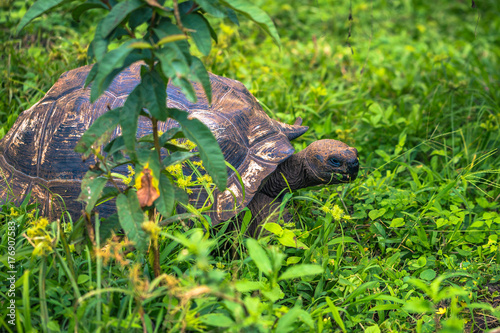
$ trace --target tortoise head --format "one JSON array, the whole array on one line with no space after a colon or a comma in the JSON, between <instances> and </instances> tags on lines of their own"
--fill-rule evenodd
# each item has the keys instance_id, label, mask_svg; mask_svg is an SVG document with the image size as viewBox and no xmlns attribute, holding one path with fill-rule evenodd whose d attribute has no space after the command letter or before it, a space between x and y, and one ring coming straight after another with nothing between
<instances>
[{"instance_id":1,"label":"tortoise head","mask_svg":"<svg viewBox=\"0 0 500 333\"><path fill-rule=\"evenodd\" d=\"M308 177L310 182L316 185L323 184L334 184L351 182L355 180L357 176L359 168L358 152L355 148L351 147L344 143L336 140L327 139L314 142L305 149L306 168L308 169Z\"/></svg>"}]
</instances>

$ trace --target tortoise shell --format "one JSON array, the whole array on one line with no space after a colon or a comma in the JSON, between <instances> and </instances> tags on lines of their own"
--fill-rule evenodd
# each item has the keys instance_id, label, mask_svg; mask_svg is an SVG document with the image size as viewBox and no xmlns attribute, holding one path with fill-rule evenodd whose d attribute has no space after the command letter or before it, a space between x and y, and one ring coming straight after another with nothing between
<instances>
[{"instance_id":1,"label":"tortoise shell","mask_svg":"<svg viewBox=\"0 0 500 333\"><path fill-rule=\"evenodd\" d=\"M65 72L43 98L28 110L22 112L12 128L0 142L0 202L8 200L20 202L31 192L31 199L39 202L42 214L51 215L61 212L63 203L73 217L78 217L84 207L82 203L77 201L83 176L96 161L92 157L83 162L81 156L73 150L82 135L96 119L106 111L123 105L128 95L140 81L140 68L143 64L135 63L116 76L106 92L94 103L90 103L90 87L84 88L85 79L93 66L87 66ZM214 204L209 214L214 225L232 217L249 203L265 178L276 169L277 165L293 154L294 150L289 141L305 133L307 127L296 125L287 125L271 119L264 111L256 99L240 82L209 73L212 89L212 105L209 104L200 83L193 83L197 96L197 103L189 102L178 88L169 84L167 90L167 107L185 110L208 126L216 137L226 160L240 173L245 195L235 172L228 168L228 186L225 192L214 191ZM150 120L140 117L138 127L138 137L152 132ZM162 132L179 125L170 119L158 125ZM98 207L102 214L109 215L113 210L113 204L106 203ZM203 202L203 193L199 189L190 196L190 200ZM117 128L113 136L118 135L121 129Z\"/></svg>"}]
</instances>

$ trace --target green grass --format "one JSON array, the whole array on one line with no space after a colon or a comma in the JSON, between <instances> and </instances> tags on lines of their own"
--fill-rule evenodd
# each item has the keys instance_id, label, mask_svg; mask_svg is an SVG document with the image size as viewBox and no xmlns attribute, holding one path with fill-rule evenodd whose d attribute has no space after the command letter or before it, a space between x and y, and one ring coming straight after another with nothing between
<instances>
[{"instance_id":1,"label":"green grass","mask_svg":"<svg viewBox=\"0 0 500 333\"><path fill-rule=\"evenodd\" d=\"M53 220L45 227L31 212L34 207L5 205L0 216L0 234L7 235L10 220L16 222L16 289L17 329L3 319L2 330L27 331L30 326L40 331L94 331L99 327L104 331L201 331L434 332L481 331L498 325L499 312L490 304L498 304L499 263L500 105L500 6L495 0L476 2L478 8L472 10L470 2L448 1L374 1L370 2L290 1L258 2L274 19L282 39L281 51L255 26L243 21L239 30L229 22L218 22L219 43L205 60L209 71L242 81L260 101L270 116L291 124L299 116L311 130L293 143L298 150L317 139L336 138L355 146L360 154L361 174L354 184L303 190L286 199L295 222L256 242L244 241L245 237L226 230L228 223L205 234L201 230L174 223L162 231L159 241L162 277L154 279L150 256L114 242L96 257L96 247L83 237L84 226L78 222L70 229ZM18 36L14 36L15 25L26 10L24 2L9 0L0 14L1 29L0 138L12 125L17 114L38 101L64 71L86 64L85 49L92 35L92 15L75 24L68 12L53 13L31 24ZM0 278L7 279L7 237L2 237L0 258L4 266ZM306 246L305 250L286 245L291 231ZM350 219L326 212L336 204ZM0 286L2 302L9 301L6 282ZM26 233L38 247L34 248L22 234ZM2 318L8 318L6 306L2 306Z\"/></svg>"}]
</instances>

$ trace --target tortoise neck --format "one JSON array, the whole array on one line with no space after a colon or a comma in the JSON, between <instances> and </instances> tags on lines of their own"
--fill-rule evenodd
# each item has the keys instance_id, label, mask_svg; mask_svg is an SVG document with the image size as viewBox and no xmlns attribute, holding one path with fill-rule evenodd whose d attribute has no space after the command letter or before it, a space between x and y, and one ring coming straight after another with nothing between
<instances>
[{"instance_id":1,"label":"tortoise neck","mask_svg":"<svg viewBox=\"0 0 500 333\"><path fill-rule=\"evenodd\" d=\"M276 169L269 177L263 186L260 192L271 197L276 197L284 190L290 188L292 191L310 186L317 185L310 176L309 168L305 157L306 155L306 150L302 150L302 151L289 157L288 159L278 165Z\"/></svg>"}]
</instances>

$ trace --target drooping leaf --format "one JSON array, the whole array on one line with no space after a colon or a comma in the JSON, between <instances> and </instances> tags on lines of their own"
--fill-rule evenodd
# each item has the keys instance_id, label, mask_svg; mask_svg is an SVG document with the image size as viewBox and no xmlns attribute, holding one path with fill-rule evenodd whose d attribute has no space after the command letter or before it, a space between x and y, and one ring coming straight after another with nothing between
<instances>
[{"instance_id":1,"label":"drooping leaf","mask_svg":"<svg viewBox=\"0 0 500 333\"><path fill-rule=\"evenodd\" d=\"M86 2L76 7L72 12L72 19L78 22L80 21L80 16L85 12L88 10L97 8L106 9L107 9L103 2Z\"/></svg>"},{"instance_id":2,"label":"drooping leaf","mask_svg":"<svg viewBox=\"0 0 500 333\"><path fill-rule=\"evenodd\" d=\"M199 58L192 56L191 73L191 79L201 83L205 93L207 97L208 102L211 103L212 99L212 95L211 84L209 75L202 62Z\"/></svg>"},{"instance_id":3,"label":"drooping leaf","mask_svg":"<svg viewBox=\"0 0 500 333\"><path fill-rule=\"evenodd\" d=\"M168 115L167 110L166 104L167 96L166 91L166 87L165 83L159 74L155 71L148 71L142 76L142 80L140 85L141 93L142 100L144 104L143 106L147 108L153 117L161 121L165 121Z\"/></svg>"},{"instance_id":4,"label":"drooping leaf","mask_svg":"<svg viewBox=\"0 0 500 333\"><path fill-rule=\"evenodd\" d=\"M277 45L281 47L279 35L274 24L269 16L261 9L255 5L250 2L243 0L221 0L221 4L222 3L234 10L242 14L259 25L261 28L269 34Z\"/></svg>"},{"instance_id":5,"label":"drooping leaf","mask_svg":"<svg viewBox=\"0 0 500 333\"><path fill-rule=\"evenodd\" d=\"M136 135L138 124L138 119L141 109L141 103L140 88L136 87L129 95L123 106L119 116L119 120L122 130L122 134L127 151L130 156L132 160L136 159L135 147L136 139Z\"/></svg>"},{"instance_id":6,"label":"drooping leaf","mask_svg":"<svg viewBox=\"0 0 500 333\"><path fill-rule=\"evenodd\" d=\"M212 178L220 191L224 191L226 189L227 179L227 172L224 157L216 139L208 127L196 118L189 119L189 113L175 109L171 109L170 112L173 118L182 126L185 136L196 144L205 168Z\"/></svg>"},{"instance_id":7,"label":"drooping leaf","mask_svg":"<svg viewBox=\"0 0 500 333\"><path fill-rule=\"evenodd\" d=\"M107 132L115 129L119 122L119 115L121 111L121 108L116 108L105 113L97 119L94 122L86 132L84 133L75 147L75 151L84 154L84 156L88 156L91 152L90 150L93 145L97 141Z\"/></svg>"},{"instance_id":8,"label":"drooping leaf","mask_svg":"<svg viewBox=\"0 0 500 333\"><path fill-rule=\"evenodd\" d=\"M110 12L102 21L102 32L104 39L133 11L141 7L144 3L139 0L126 0L128 1L121 2L115 5Z\"/></svg>"},{"instance_id":9,"label":"drooping leaf","mask_svg":"<svg viewBox=\"0 0 500 333\"><path fill-rule=\"evenodd\" d=\"M175 203L175 199L176 199L174 187L169 178L165 174L160 174L160 182L159 186L160 192L160 197L155 201L155 206L158 210L164 217L168 217L172 215L172 213Z\"/></svg>"},{"instance_id":10,"label":"drooping leaf","mask_svg":"<svg viewBox=\"0 0 500 333\"><path fill-rule=\"evenodd\" d=\"M85 209L86 213L90 214L101 194L103 189L107 182L106 178L102 176L100 172L90 170L87 172L82 180L81 187L81 191L79 196L77 200L83 201L87 204Z\"/></svg>"},{"instance_id":11,"label":"drooping leaf","mask_svg":"<svg viewBox=\"0 0 500 333\"><path fill-rule=\"evenodd\" d=\"M301 249L305 249L303 250L309 249L307 245L298 239L294 232L288 229L284 229L278 240L281 244L285 246L290 247Z\"/></svg>"},{"instance_id":12,"label":"drooping leaf","mask_svg":"<svg viewBox=\"0 0 500 333\"><path fill-rule=\"evenodd\" d=\"M224 7L220 5L218 1L210 0L197 0L196 3L208 13L213 16L219 18L223 18L226 16L225 13L225 9Z\"/></svg>"},{"instance_id":13,"label":"drooping leaf","mask_svg":"<svg viewBox=\"0 0 500 333\"><path fill-rule=\"evenodd\" d=\"M117 211L121 226L130 240L134 242L137 251L141 252L147 250L147 236L141 226L144 221L144 214L140 207L135 191L130 191L126 194L120 193L116 199Z\"/></svg>"},{"instance_id":14,"label":"drooping leaf","mask_svg":"<svg viewBox=\"0 0 500 333\"><path fill-rule=\"evenodd\" d=\"M141 40L133 39L124 43L119 47L105 54L102 59L98 63L98 70L91 88L90 100L93 102L106 90L111 83L114 77L126 67L131 64L125 61L132 52L137 52L139 51L128 46ZM134 61L139 59L133 59Z\"/></svg>"},{"instance_id":15,"label":"drooping leaf","mask_svg":"<svg viewBox=\"0 0 500 333\"><path fill-rule=\"evenodd\" d=\"M322 274L324 270L321 266L317 265L303 264L299 265L297 265L289 267L279 278L279 280L283 280L299 278L306 276Z\"/></svg>"},{"instance_id":16,"label":"drooping leaf","mask_svg":"<svg viewBox=\"0 0 500 333\"><path fill-rule=\"evenodd\" d=\"M265 251L259 244L255 239L249 238L246 242L246 246L248 250L250 256L256 265L259 270L267 276L270 276L272 273L272 266L269 258Z\"/></svg>"},{"instance_id":17,"label":"drooping leaf","mask_svg":"<svg viewBox=\"0 0 500 333\"><path fill-rule=\"evenodd\" d=\"M16 35L30 22L34 19L46 12L58 6L63 3L69 0L38 0L32 5L23 17L18 25L16 31Z\"/></svg>"},{"instance_id":18,"label":"drooping leaf","mask_svg":"<svg viewBox=\"0 0 500 333\"><path fill-rule=\"evenodd\" d=\"M190 33L199 51L206 56L210 53L211 47L211 42L212 42L209 28L205 18L201 14L195 13L191 13L193 14L186 15L182 17L182 22L185 27L195 31Z\"/></svg>"}]
</instances>

